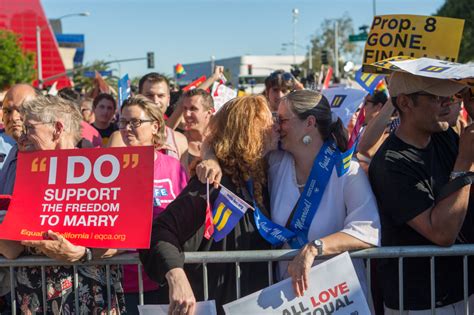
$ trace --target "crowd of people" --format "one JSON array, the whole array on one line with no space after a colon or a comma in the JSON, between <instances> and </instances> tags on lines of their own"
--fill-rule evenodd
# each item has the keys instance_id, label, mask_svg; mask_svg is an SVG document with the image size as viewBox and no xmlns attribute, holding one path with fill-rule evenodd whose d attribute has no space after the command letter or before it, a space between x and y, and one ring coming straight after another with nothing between
<instances>
[{"instance_id":1,"label":"crowd of people","mask_svg":"<svg viewBox=\"0 0 474 315\"><path fill-rule=\"evenodd\" d=\"M222 76L223 68L218 66L212 76L198 88L181 93L175 104L171 104L170 82L160 73L148 73L140 79L137 93L118 105L114 95L103 93L89 99L71 89L61 90L57 96L45 95L26 83L14 85L6 93L2 103L3 126L0 132L0 194L12 195L14 189L18 152L96 147L154 146L153 223L150 248L138 251L145 273L143 283L145 304L169 304L169 314L194 314L196 302L204 299L202 266L184 264L184 251L220 251L292 248L299 251L292 261L278 263L273 280L291 279L296 296L302 296L309 287L308 273L311 267L324 261L325 257L348 251L383 246L473 244L474 240L474 203L469 203L474 161L474 128L470 123L474 113L474 96L469 88L460 83L396 72L387 77L388 92L379 91L367 95L359 111L366 114L356 147L350 145L348 131L321 91L307 89L290 73L278 70L266 77L264 94L238 97L229 101L216 111L208 88ZM15 274L16 301L22 313L78 314L103 313L110 309L116 314L138 314L138 267L111 265L111 284L106 281L106 267L101 264L78 264L80 310L75 309L73 266L52 266L45 269L46 287L42 288L41 267L17 267ZM44 240L0 241L0 254L9 259L25 256L46 256L59 261L84 263L114 256L125 251L78 246L54 231L48 231ZM365 295L374 314L399 314L398 260L380 258L372 285L377 291L371 302L363 259L352 260ZM438 314L460 314L463 307L463 257L438 257L435 270L435 303ZM430 258L404 259L404 314L431 315ZM215 202L223 186L252 206L222 240L216 241L208 235L206 217L209 205ZM208 267L209 299L216 300L219 314L223 313L222 305L236 299L235 264L213 264ZM241 296L247 295L268 286L267 262L240 264ZM469 259L469 304L474 307L474 263ZM271 225L285 237L277 240L261 226L261 221ZM47 304L43 305L42 290L47 292ZM111 289L110 305L107 297L108 285ZM460 113L462 109L469 114L467 118ZM0 211L0 221L7 212Z\"/></svg>"}]
</instances>

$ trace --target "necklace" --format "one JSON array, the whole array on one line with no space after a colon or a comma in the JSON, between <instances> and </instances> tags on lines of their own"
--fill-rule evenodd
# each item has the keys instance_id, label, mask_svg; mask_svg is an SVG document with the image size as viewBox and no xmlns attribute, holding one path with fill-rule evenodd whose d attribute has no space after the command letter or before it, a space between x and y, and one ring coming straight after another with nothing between
<instances>
[{"instance_id":1,"label":"necklace","mask_svg":"<svg viewBox=\"0 0 474 315\"><path fill-rule=\"evenodd\" d=\"M297 178L296 175L296 165L294 159L292 160L293 164L293 170L294 168L293 178L294 182L298 189L303 188L305 187L305 183L303 184L298 184Z\"/></svg>"}]
</instances>

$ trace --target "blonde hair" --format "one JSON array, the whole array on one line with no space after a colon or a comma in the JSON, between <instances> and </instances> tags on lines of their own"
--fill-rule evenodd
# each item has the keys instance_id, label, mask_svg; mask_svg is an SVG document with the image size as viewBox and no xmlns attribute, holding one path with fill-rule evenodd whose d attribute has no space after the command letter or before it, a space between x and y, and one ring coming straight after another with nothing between
<instances>
[{"instance_id":1,"label":"blonde hair","mask_svg":"<svg viewBox=\"0 0 474 315\"><path fill-rule=\"evenodd\" d=\"M156 104L151 101L145 97L141 95L138 95L131 97L124 101L121 108L121 114L123 109L127 107L136 106L140 107L150 119L158 123L158 130L157 134L153 135L153 143L156 149L160 149L163 145L165 141L165 125L164 121L163 114Z\"/></svg>"},{"instance_id":2,"label":"blonde hair","mask_svg":"<svg viewBox=\"0 0 474 315\"><path fill-rule=\"evenodd\" d=\"M24 103L21 110L23 116L27 119L31 119L45 123L53 123L57 121L61 121L64 127L64 131L72 136L75 142L78 143L82 138L82 128L81 124L82 120L82 116L77 107L74 103L70 101L57 96L37 96L37 97Z\"/></svg>"},{"instance_id":3,"label":"blonde hair","mask_svg":"<svg viewBox=\"0 0 474 315\"><path fill-rule=\"evenodd\" d=\"M206 141L213 149L225 174L231 177L232 181L238 189L242 189L243 181L253 180L255 199L261 205L263 205L263 188L266 182L266 166L264 157L265 139L269 127L268 118L272 115L269 111L266 99L262 96L245 96L228 101L211 119L208 127L209 131L209 135Z\"/></svg>"}]
</instances>

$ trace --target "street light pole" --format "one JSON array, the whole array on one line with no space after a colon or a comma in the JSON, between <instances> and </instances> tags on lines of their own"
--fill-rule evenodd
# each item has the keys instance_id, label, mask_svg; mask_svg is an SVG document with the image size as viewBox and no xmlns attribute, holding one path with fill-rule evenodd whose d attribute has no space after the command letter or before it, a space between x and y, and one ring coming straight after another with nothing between
<instances>
[{"instance_id":1,"label":"street light pole","mask_svg":"<svg viewBox=\"0 0 474 315\"><path fill-rule=\"evenodd\" d=\"M338 42L338 20L335 20L335 28L334 32L335 40L335 54L334 52L335 60L335 77L338 78L339 76L339 55L338 51L339 47Z\"/></svg>"},{"instance_id":2,"label":"street light pole","mask_svg":"<svg viewBox=\"0 0 474 315\"><path fill-rule=\"evenodd\" d=\"M41 43L42 45L41 35L42 27L38 25L36 25L36 37L37 59L37 71L38 87L41 91L43 88L43 75L42 62ZM88 16L91 14L88 12L80 12L82 13L77 13L69 14L61 16L55 20L60 20L67 17L78 16Z\"/></svg>"},{"instance_id":3,"label":"street light pole","mask_svg":"<svg viewBox=\"0 0 474 315\"><path fill-rule=\"evenodd\" d=\"M36 26L36 34L37 54L37 65L38 87L41 91L43 88L43 82L42 65L41 46L41 28L40 26Z\"/></svg>"},{"instance_id":4,"label":"street light pole","mask_svg":"<svg viewBox=\"0 0 474 315\"><path fill-rule=\"evenodd\" d=\"M216 58L213 54L210 58L211 58L211 76L214 72L215 66L215 62Z\"/></svg>"},{"instance_id":5,"label":"street light pole","mask_svg":"<svg viewBox=\"0 0 474 315\"><path fill-rule=\"evenodd\" d=\"M313 70L312 50L312 46L310 45L308 45L308 50L309 54L308 52L309 57L308 55L309 60L308 61L308 65L310 72Z\"/></svg>"},{"instance_id":6,"label":"street light pole","mask_svg":"<svg viewBox=\"0 0 474 315\"><path fill-rule=\"evenodd\" d=\"M376 0L373 0L373 15L376 16Z\"/></svg>"},{"instance_id":7,"label":"street light pole","mask_svg":"<svg viewBox=\"0 0 474 315\"><path fill-rule=\"evenodd\" d=\"M299 14L299 10L296 8L295 7L292 11L293 17L293 64L296 64L296 25L298 20L297 19Z\"/></svg>"}]
</instances>

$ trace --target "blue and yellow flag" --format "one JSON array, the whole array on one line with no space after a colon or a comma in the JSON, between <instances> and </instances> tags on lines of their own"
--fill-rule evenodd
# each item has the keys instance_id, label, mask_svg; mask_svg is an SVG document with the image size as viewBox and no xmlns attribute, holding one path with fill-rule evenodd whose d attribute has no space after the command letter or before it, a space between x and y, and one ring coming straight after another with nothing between
<instances>
[{"instance_id":1,"label":"blue and yellow flag","mask_svg":"<svg viewBox=\"0 0 474 315\"><path fill-rule=\"evenodd\" d=\"M358 84L365 90L369 92L372 96L378 84L384 77L383 75L374 74L368 73L362 73L362 69L359 69L355 74L355 79Z\"/></svg>"},{"instance_id":2,"label":"blue and yellow flag","mask_svg":"<svg viewBox=\"0 0 474 315\"><path fill-rule=\"evenodd\" d=\"M240 198L236 195L221 185L221 189L217 198L214 203L213 212L213 216L214 232L213 236L215 241L220 241L228 234L232 231L234 227L243 216L247 210L250 206L246 203Z\"/></svg>"}]
</instances>

